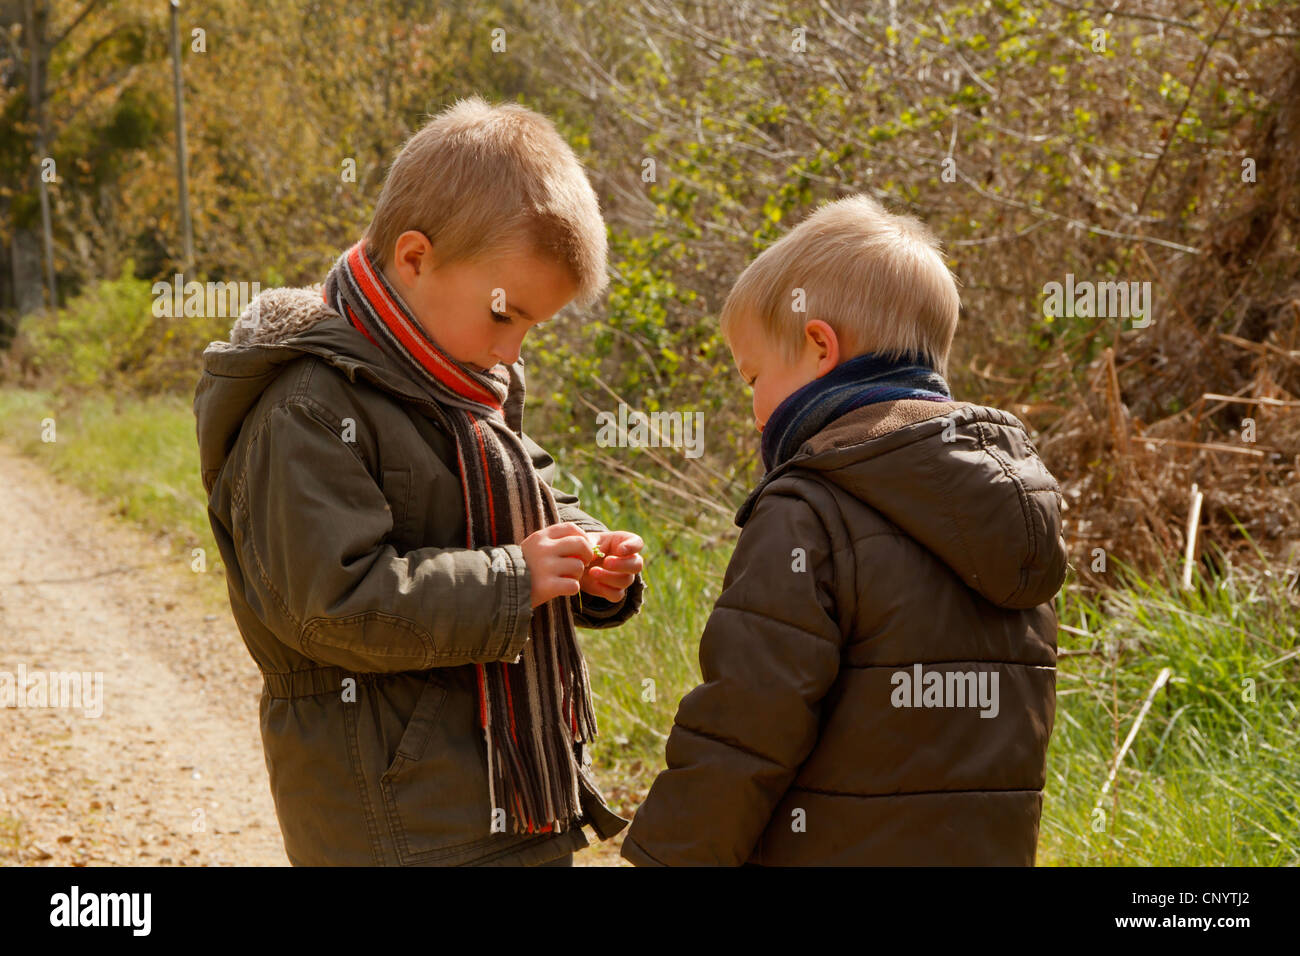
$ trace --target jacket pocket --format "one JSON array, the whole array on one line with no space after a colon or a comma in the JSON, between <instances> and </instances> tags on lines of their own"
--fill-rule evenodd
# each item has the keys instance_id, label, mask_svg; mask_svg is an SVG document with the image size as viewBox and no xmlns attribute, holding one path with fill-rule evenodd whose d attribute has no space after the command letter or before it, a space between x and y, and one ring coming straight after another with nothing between
<instances>
[{"instance_id":1,"label":"jacket pocket","mask_svg":"<svg viewBox=\"0 0 1300 956\"><path fill-rule=\"evenodd\" d=\"M490 837L490 815L485 748L481 730L474 719L475 701L457 684L447 685L430 675L400 740L394 758L380 780L388 823L399 860L404 864L429 861L456 855L465 847Z\"/></svg>"},{"instance_id":2,"label":"jacket pocket","mask_svg":"<svg viewBox=\"0 0 1300 956\"><path fill-rule=\"evenodd\" d=\"M411 472L408 468L382 470L382 490L392 515L393 529L390 537L391 541L407 550L412 533L410 508L411 486Z\"/></svg>"}]
</instances>

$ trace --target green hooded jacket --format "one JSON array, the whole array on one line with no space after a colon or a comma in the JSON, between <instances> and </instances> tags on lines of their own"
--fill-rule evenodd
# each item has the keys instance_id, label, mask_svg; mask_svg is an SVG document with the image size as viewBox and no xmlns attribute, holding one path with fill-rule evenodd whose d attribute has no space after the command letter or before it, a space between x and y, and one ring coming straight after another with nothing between
<instances>
[{"instance_id":1,"label":"green hooded jacket","mask_svg":"<svg viewBox=\"0 0 1300 956\"><path fill-rule=\"evenodd\" d=\"M452 439L437 424L432 399L400 365L324 303L319 287L264 290L231 329L231 342L213 342L206 348L194 403L202 473L211 525L224 563L232 612L247 648L263 674L260 724L271 788L288 858L296 865L389 865L534 864L551 861L589 844L582 829L536 836L492 832L484 736L477 717L476 663L515 660L529 636L532 611L530 574L517 543L467 550L463 494ZM644 585L639 574L618 605L585 594L574 609L579 626L613 627L639 611ZM603 840L627 825L606 806L585 765L582 780L585 820ZM580 509L574 495L553 491L562 518L593 532L607 529ZM549 455L524 435L540 478L550 485L556 467ZM520 422L524 392L516 388L505 405L507 421Z\"/></svg>"}]
</instances>

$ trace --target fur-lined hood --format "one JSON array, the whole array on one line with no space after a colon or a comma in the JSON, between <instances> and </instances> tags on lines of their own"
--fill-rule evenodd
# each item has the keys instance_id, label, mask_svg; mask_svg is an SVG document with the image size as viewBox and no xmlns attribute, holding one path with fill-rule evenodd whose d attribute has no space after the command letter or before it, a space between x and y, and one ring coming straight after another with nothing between
<instances>
[{"instance_id":1,"label":"fur-lined hood","mask_svg":"<svg viewBox=\"0 0 1300 956\"><path fill-rule=\"evenodd\" d=\"M353 382L360 381L388 392L398 398L426 406L432 405L429 395L403 368L323 301L321 285L265 289L250 301L230 330L229 341L212 341L202 354L202 373L196 391L194 405L202 471L205 484L217 474L238 435L243 423L263 394L288 365L309 356L325 361Z\"/></svg>"},{"instance_id":2,"label":"fur-lined hood","mask_svg":"<svg viewBox=\"0 0 1300 956\"><path fill-rule=\"evenodd\" d=\"M269 289L261 292L250 301L230 330L229 343L213 342L208 348L220 350L232 347L271 344L277 343L307 330L318 322L339 315L323 300L322 285L298 288L287 287Z\"/></svg>"}]
</instances>

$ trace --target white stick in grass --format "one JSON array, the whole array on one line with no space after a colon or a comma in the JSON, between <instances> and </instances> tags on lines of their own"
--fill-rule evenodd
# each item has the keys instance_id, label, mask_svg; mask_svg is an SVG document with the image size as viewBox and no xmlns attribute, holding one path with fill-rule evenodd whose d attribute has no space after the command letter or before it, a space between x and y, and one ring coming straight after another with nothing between
<instances>
[{"instance_id":1,"label":"white stick in grass","mask_svg":"<svg viewBox=\"0 0 1300 956\"><path fill-rule=\"evenodd\" d=\"M1116 757L1105 782L1101 790L1094 810L1100 808L1118 772L1119 767L1130 747L1145 717L1148 713L1156 695L1169 679L1172 673L1171 668L1165 667L1159 673L1154 683L1150 689L1135 721L1121 747Z\"/></svg>"},{"instance_id":2,"label":"white stick in grass","mask_svg":"<svg viewBox=\"0 0 1300 956\"><path fill-rule=\"evenodd\" d=\"M1183 589L1192 589L1192 573L1194 565L1194 556L1203 499L1203 495L1197 484L1193 482L1191 504L1187 527L1182 583Z\"/></svg>"}]
</instances>

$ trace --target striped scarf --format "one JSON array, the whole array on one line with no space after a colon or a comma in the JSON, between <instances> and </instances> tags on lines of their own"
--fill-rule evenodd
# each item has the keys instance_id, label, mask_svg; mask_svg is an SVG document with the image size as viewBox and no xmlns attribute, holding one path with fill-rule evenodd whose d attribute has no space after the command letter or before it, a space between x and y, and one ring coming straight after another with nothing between
<instances>
[{"instance_id":1,"label":"striped scarf","mask_svg":"<svg viewBox=\"0 0 1300 956\"><path fill-rule=\"evenodd\" d=\"M398 360L432 397L443 425L454 436L467 520L466 548L474 549L523 541L526 536L560 519L551 491L539 479L521 440L523 393L522 363L479 373L447 355L425 332L366 251L363 239L341 255L325 279L323 299L380 348ZM581 825L584 818L579 795L580 747L597 735L586 665L578 645L570 602L552 600L533 609L530 635L517 662L476 664L481 723L486 741L491 809L505 809L513 833L561 832Z\"/></svg>"},{"instance_id":2,"label":"striped scarf","mask_svg":"<svg viewBox=\"0 0 1300 956\"><path fill-rule=\"evenodd\" d=\"M918 355L909 355L893 361L877 353L866 353L843 362L834 369L797 390L779 404L763 428L761 446L764 463L769 472L793 456L802 444L831 422L852 410L872 403L905 399L917 399L943 402L952 401L950 390L945 380Z\"/></svg>"}]
</instances>

